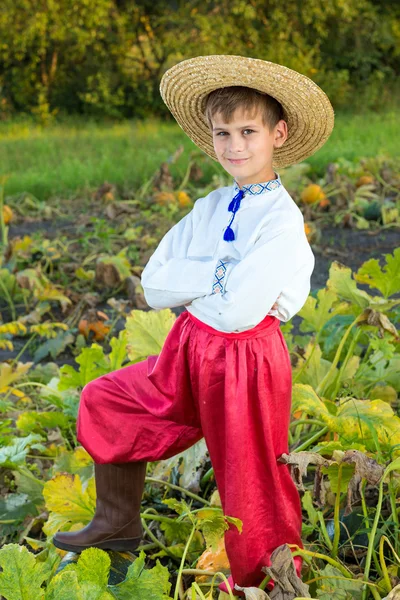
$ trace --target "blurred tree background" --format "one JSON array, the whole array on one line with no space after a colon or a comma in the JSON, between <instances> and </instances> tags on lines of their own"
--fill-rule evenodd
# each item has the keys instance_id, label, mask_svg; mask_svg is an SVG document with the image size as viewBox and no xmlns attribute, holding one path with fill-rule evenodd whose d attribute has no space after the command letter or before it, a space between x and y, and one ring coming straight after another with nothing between
<instances>
[{"instance_id":1,"label":"blurred tree background","mask_svg":"<svg viewBox=\"0 0 400 600\"><path fill-rule=\"evenodd\" d=\"M400 60L400 3L380 0L223 0L219 2L204 0L181 1L151 0L2 0L0 11L0 118L6 120L20 113L36 114L44 123L56 115L84 114L105 119L156 116L170 116L158 92L160 77L173 64L191 56L213 54L237 54L269 60L288 66L312 78L328 95L335 108L378 109L397 97Z\"/></svg>"}]
</instances>

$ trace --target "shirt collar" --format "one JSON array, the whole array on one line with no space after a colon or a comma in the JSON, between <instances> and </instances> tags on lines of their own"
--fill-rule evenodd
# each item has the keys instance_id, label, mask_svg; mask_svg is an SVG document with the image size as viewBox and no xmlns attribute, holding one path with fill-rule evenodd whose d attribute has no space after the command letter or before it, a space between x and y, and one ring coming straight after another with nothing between
<instances>
[{"instance_id":1,"label":"shirt collar","mask_svg":"<svg viewBox=\"0 0 400 600\"><path fill-rule=\"evenodd\" d=\"M266 182L249 184L245 185L240 188L236 181L234 181L234 194L236 194L241 188L244 192L244 196L253 195L257 195L262 194L269 191L273 191L283 185L282 184L279 174L275 172L275 176L276 174L278 178L270 180Z\"/></svg>"}]
</instances>

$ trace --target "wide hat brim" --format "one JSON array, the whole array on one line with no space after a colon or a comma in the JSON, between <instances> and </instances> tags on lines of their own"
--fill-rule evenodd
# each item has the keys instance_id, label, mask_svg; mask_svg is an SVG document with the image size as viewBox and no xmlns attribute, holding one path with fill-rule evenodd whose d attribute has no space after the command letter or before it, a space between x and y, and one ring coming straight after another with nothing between
<instances>
[{"instance_id":1,"label":"wide hat brim","mask_svg":"<svg viewBox=\"0 0 400 600\"><path fill-rule=\"evenodd\" d=\"M233 55L210 55L191 58L180 62L166 71L160 82L160 93L163 100L180 126L194 143L214 160L218 160L214 150L212 135L205 116L205 103L207 95L215 89L231 86L246 86L266 93L277 99L283 107L288 127L288 137L282 147L274 149L272 167L279 169L302 161L316 152L327 140L333 130L334 122L334 111L328 97L318 85L309 78L285 66L264 60Z\"/></svg>"}]
</instances>

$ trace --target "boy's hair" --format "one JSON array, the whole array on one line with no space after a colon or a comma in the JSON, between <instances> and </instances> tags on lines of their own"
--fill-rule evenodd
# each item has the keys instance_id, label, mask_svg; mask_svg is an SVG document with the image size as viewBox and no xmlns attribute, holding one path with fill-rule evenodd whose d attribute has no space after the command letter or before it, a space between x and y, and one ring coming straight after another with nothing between
<instances>
[{"instance_id":1,"label":"boy's hair","mask_svg":"<svg viewBox=\"0 0 400 600\"><path fill-rule=\"evenodd\" d=\"M273 97L265 93L248 87L240 86L230 86L214 90L207 95L205 103L205 115L211 129L212 126L211 118L220 111L226 123L231 122L235 110L239 107L254 117L258 110L261 110L263 124L272 130L281 119L285 119L285 113L283 107L280 102Z\"/></svg>"}]
</instances>

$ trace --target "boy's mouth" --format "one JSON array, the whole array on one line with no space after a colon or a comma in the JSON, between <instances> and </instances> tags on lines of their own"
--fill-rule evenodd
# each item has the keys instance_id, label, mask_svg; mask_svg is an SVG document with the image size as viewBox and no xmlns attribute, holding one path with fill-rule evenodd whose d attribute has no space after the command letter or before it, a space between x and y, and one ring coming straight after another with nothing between
<instances>
[{"instance_id":1,"label":"boy's mouth","mask_svg":"<svg viewBox=\"0 0 400 600\"><path fill-rule=\"evenodd\" d=\"M249 159L247 158L243 159L228 159L232 164L239 165L244 163Z\"/></svg>"}]
</instances>

